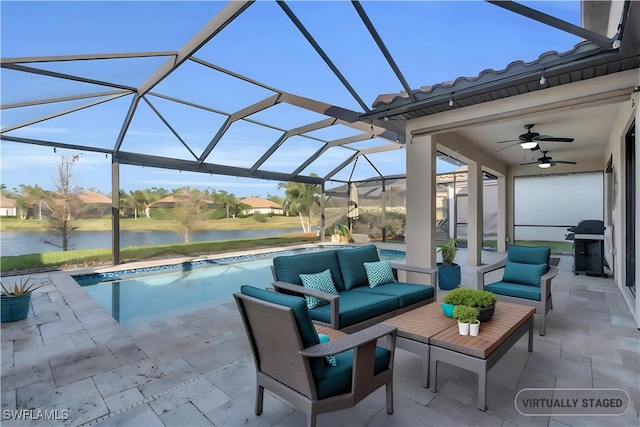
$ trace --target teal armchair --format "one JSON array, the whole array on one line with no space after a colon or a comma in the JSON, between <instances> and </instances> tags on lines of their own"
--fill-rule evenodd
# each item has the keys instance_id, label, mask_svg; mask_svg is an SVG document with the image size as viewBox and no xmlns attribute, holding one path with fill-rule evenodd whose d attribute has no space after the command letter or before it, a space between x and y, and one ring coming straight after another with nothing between
<instances>
[{"instance_id":1,"label":"teal armchair","mask_svg":"<svg viewBox=\"0 0 640 427\"><path fill-rule=\"evenodd\" d=\"M551 281L559 273L557 267L549 266L550 256L550 247L530 247L514 245L510 245L507 250L507 257L500 262L480 268L477 272L477 288L493 292L499 301L504 301L526 305L534 306L539 316L539 335L545 335L546 314L553 308L551 288ZM501 269L505 269L501 281L485 284L485 278L486 274Z\"/></svg>"},{"instance_id":2,"label":"teal armchair","mask_svg":"<svg viewBox=\"0 0 640 427\"><path fill-rule=\"evenodd\" d=\"M251 348L256 369L256 380L257 384L255 414L260 415L263 409L264 388L289 402L292 406L306 413L308 427L315 427L317 415L352 407L382 386L386 386L386 409L389 414L393 413L393 370L397 328L388 325L379 324L332 341L321 343L308 311L305 300L299 297L277 293L249 286L242 286L241 291L234 295ZM327 357L333 357L333 363L327 363Z\"/></svg>"}]
</instances>

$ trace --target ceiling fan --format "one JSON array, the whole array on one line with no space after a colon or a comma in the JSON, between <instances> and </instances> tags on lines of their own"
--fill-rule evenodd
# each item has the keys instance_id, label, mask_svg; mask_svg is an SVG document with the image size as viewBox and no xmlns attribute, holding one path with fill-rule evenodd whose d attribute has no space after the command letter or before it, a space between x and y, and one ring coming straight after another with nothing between
<instances>
[{"instance_id":1,"label":"ceiling fan","mask_svg":"<svg viewBox=\"0 0 640 427\"><path fill-rule=\"evenodd\" d=\"M533 151L541 149L537 143L541 141L554 142L573 142L574 138L557 137L548 135L540 135L539 133L530 131L535 124L527 124L523 126L527 131L526 133L519 135L517 140L498 141L497 143L505 143L514 142L516 143L498 150L499 151L510 147L519 143L523 149L529 149Z\"/></svg>"},{"instance_id":2,"label":"ceiling fan","mask_svg":"<svg viewBox=\"0 0 640 427\"><path fill-rule=\"evenodd\" d=\"M520 164L525 165L537 164L541 168L548 168L557 164L577 164L576 162L570 161L554 161L551 156L547 156L547 151L541 151L542 157L538 158L537 161Z\"/></svg>"}]
</instances>

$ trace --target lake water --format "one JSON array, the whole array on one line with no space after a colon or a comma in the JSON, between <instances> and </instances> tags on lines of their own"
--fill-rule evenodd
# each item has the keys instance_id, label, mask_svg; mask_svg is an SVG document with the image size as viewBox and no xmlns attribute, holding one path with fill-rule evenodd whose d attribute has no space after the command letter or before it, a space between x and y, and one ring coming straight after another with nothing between
<instances>
[{"instance_id":1,"label":"lake water","mask_svg":"<svg viewBox=\"0 0 640 427\"><path fill-rule=\"evenodd\" d=\"M59 247L46 242L52 242L56 243L60 241L47 232L3 231L0 235L0 254L4 256L61 251ZM282 229L254 230L247 229L239 230L214 230L194 231L190 232L190 242L228 240L273 237L285 234L301 233L301 228L284 228ZM184 242L184 237L178 233L167 231L121 231L121 247L171 244ZM111 248L111 231L77 231L72 236L70 250L104 248Z\"/></svg>"}]
</instances>

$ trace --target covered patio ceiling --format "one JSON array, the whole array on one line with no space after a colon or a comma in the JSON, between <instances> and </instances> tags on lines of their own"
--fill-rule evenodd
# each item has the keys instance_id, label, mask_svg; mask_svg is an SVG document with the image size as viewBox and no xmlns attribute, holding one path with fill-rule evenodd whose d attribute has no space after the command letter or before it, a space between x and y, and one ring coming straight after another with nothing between
<instances>
[{"instance_id":1,"label":"covered patio ceiling","mask_svg":"<svg viewBox=\"0 0 640 427\"><path fill-rule=\"evenodd\" d=\"M111 155L114 163L253 178L318 183L332 180L340 182L405 173L404 149L406 120L562 85L639 67L638 39L639 13L637 2L625 2L612 10L610 2L598 2L602 9L594 13L574 7L581 2L532 2L531 8L511 1L463 2L180 2L179 16L169 15L171 2L48 2L29 7L29 2L2 3L2 141L90 151ZM575 138L574 143L545 142L555 159L574 159L584 156L602 156L612 121L627 92L607 101L554 113L541 111L453 128L460 139L490 153L506 165L516 165L529 159L518 146L496 145L496 141L517 139L528 122L541 134ZM47 20L47 9L69 8L68 20ZM607 21L621 22L617 36L605 35ZM69 35L55 30L64 26L77 28L76 38ZM581 27L581 21L588 21L592 31ZM584 9L595 9L591 2L583 2Z\"/></svg>"}]
</instances>

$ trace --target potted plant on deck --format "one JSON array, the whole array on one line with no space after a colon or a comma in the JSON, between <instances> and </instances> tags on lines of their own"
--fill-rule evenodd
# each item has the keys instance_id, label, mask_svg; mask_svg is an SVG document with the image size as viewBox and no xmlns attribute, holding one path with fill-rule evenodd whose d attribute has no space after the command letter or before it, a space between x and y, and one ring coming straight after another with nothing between
<instances>
[{"instance_id":1,"label":"potted plant on deck","mask_svg":"<svg viewBox=\"0 0 640 427\"><path fill-rule=\"evenodd\" d=\"M19 283L15 282L7 287L0 282L2 290L0 295L1 311L1 322L10 322L24 319L28 317L32 290L33 291L42 286L41 284L29 283L31 278L24 279L21 277Z\"/></svg>"},{"instance_id":2,"label":"potted plant on deck","mask_svg":"<svg viewBox=\"0 0 640 427\"><path fill-rule=\"evenodd\" d=\"M457 246L457 239L451 238L437 249L442 254L442 262L437 264L438 270L438 284L441 290L451 290L457 288L461 282L461 275L460 266L454 262Z\"/></svg>"},{"instance_id":3,"label":"potted plant on deck","mask_svg":"<svg viewBox=\"0 0 640 427\"><path fill-rule=\"evenodd\" d=\"M458 321L459 331L460 335L469 335L470 331L470 324L478 325L477 327L479 328L478 313L478 309L464 305L456 305L454 311L453 317Z\"/></svg>"},{"instance_id":4,"label":"potted plant on deck","mask_svg":"<svg viewBox=\"0 0 640 427\"><path fill-rule=\"evenodd\" d=\"M334 226L334 233L332 237L332 242L348 243L351 238L351 233L348 227L344 224L339 223Z\"/></svg>"}]
</instances>

